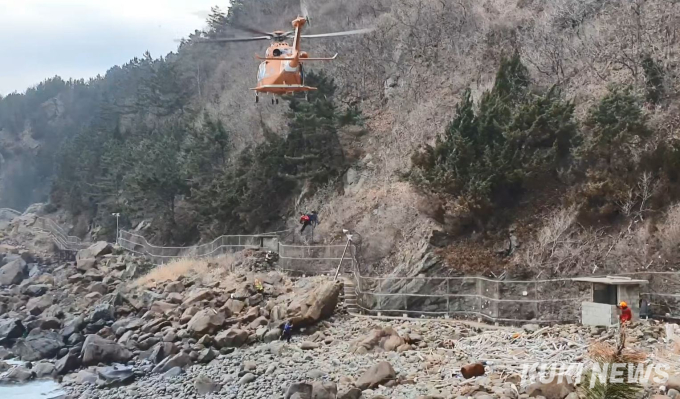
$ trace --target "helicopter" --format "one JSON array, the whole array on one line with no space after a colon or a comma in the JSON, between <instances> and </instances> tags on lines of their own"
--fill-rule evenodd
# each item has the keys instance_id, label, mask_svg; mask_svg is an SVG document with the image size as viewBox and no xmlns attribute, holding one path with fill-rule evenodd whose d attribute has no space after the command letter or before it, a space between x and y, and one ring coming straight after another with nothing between
<instances>
[{"instance_id":1,"label":"helicopter","mask_svg":"<svg viewBox=\"0 0 680 399\"><path fill-rule=\"evenodd\" d=\"M272 104L280 102L277 96L304 92L307 99L308 92L317 88L305 85L304 63L314 61L331 61L336 59L338 54L331 57L313 58L307 52L301 50L301 39L332 37L362 34L372 32L372 28L361 29L348 31L319 34L302 34L302 29L310 20L306 17L298 17L292 21L293 31L279 31L267 32L245 27L238 28L260 36L248 37L204 39L203 42L236 42L266 40L271 40L271 45L267 48L264 58L256 54L255 58L261 61L257 73L257 84L255 88L251 88L255 93L255 102L258 103L260 94L265 93L272 94ZM294 39L292 45L286 41L290 38Z\"/></svg>"}]
</instances>

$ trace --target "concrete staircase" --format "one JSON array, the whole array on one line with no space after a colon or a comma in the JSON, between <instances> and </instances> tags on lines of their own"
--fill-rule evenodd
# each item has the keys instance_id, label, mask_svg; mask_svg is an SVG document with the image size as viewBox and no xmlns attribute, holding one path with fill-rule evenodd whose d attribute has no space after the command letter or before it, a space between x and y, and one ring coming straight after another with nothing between
<instances>
[{"instance_id":1,"label":"concrete staircase","mask_svg":"<svg viewBox=\"0 0 680 399\"><path fill-rule=\"evenodd\" d=\"M346 306L348 313L353 314L359 314L359 308L357 303L357 299L354 281L350 278L344 277L343 280L343 289L342 298Z\"/></svg>"}]
</instances>

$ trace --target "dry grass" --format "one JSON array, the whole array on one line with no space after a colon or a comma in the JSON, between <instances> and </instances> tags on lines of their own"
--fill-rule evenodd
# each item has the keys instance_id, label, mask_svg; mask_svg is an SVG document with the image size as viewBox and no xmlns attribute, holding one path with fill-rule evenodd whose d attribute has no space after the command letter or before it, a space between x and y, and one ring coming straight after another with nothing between
<instances>
[{"instance_id":1,"label":"dry grass","mask_svg":"<svg viewBox=\"0 0 680 399\"><path fill-rule=\"evenodd\" d=\"M131 285L132 288L149 288L154 287L160 283L170 281L175 281L183 276L186 277L198 278L204 281L213 280L218 277L233 271L233 266L240 255L234 254L226 254L218 257L198 259L186 258L178 259L166 264L158 266L145 275L135 280Z\"/></svg>"}]
</instances>

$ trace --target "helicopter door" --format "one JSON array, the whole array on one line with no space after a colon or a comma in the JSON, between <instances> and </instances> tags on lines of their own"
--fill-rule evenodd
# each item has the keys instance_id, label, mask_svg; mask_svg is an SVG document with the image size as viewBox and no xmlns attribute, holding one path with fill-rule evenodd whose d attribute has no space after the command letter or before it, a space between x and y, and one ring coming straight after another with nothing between
<instances>
[{"instance_id":1,"label":"helicopter door","mask_svg":"<svg viewBox=\"0 0 680 399\"><path fill-rule=\"evenodd\" d=\"M267 62L265 61L261 63L258 69L257 80L260 81L265 77L266 73L266 66Z\"/></svg>"}]
</instances>

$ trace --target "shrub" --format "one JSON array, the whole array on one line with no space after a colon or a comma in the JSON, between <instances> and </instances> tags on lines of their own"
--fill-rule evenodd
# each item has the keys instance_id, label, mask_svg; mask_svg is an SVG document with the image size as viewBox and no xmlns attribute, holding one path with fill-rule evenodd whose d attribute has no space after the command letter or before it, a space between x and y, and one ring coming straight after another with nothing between
<instances>
[{"instance_id":1,"label":"shrub","mask_svg":"<svg viewBox=\"0 0 680 399\"><path fill-rule=\"evenodd\" d=\"M432 191L460 197L474 213L481 214L500 204L513 201L521 190L526 179L556 172L556 168L569 157L577 130L573 116L574 108L572 103L562 99L559 90L555 87L542 94L534 94L529 91L526 70L516 53L512 58L502 60L493 89L483 94L476 112L469 89L464 93L462 101L456 106L456 116L433 148L426 146L412 156L414 169L411 174L415 181Z\"/></svg>"}]
</instances>

